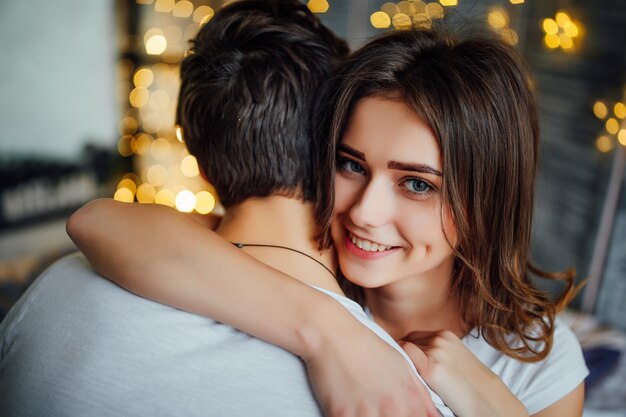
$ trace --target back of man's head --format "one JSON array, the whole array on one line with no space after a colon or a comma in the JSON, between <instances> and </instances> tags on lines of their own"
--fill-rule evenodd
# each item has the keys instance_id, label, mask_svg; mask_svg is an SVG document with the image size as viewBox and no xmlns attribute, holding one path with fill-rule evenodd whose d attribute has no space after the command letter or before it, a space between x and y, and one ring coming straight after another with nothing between
<instances>
[{"instance_id":1,"label":"back of man's head","mask_svg":"<svg viewBox=\"0 0 626 417\"><path fill-rule=\"evenodd\" d=\"M333 35L303 4L296 0L242 0L222 8L198 33L192 49L181 65L181 85L177 113L178 123L182 126L186 145L216 190L224 206L228 207L252 197L263 197L276 194L311 200L314 194L311 151L313 138L311 126L312 109L317 88L348 50L344 42Z\"/></svg>"}]
</instances>

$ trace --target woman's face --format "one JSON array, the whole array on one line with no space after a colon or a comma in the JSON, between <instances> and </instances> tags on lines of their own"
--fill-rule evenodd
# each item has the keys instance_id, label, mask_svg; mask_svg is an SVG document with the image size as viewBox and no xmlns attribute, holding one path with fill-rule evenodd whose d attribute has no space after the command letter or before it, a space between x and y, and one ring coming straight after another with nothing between
<instances>
[{"instance_id":1,"label":"woman's face","mask_svg":"<svg viewBox=\"0 0 626 417\"><path fill-rule=\"evenodd\" d=\"M401 101L367 96L357 103L351 116L346 133L339 147L335 191L336 196L335 211L331 231L338 254L341 270L349 280L365 288L375 288L412 278L429 277L446 286L452 272L453 253L446 236L453 245L456 240L456 233L446 205L442 206L441 190L442 182L442 168L439 148L434 135L427 123ZM442 274L446 274L447 281L441 282Z\"/></svg>"}]
</instances>

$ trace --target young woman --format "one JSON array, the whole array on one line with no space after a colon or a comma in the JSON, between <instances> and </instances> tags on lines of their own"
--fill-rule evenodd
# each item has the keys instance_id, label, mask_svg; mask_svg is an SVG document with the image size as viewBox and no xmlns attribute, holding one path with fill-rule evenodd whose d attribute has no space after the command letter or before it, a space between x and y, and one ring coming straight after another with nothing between
<instances>
[{"instance_id":1,"label":"young woman","mask_svg":"<svg viewBox=\"0 0 626 417\"><path fill-rule=\"evenodd\" d=\"M322 241L330 229L343 276L340 280L345 292L368 308L369 314L406 348L423 378L458 416L581 416L584 391L582 383L587 371L574 335L554 316L573 294L573 278L565 274L548 276L528 264L539 125L525 64L515 51L500 40L476 36L456 38L431 30L394 32L378 38L354 53L341 67L328 86L320 113L320 131L329 136L330 146L320 150L322 183L321 189L330 189L333 179L335 190L316 203L327 209L325 218L320 218ZM176 216L158 216L136 207L106 202L77 214L70 233L80 247L90 244L89 258L99 272L139 293L200 314L205 310L187 302L182 294L154 294L151 283L169 278L174 267L185 268L184 263L221 265L236 275L238 265L228 260L233 247L212 237L204 242L186 242L185 233L199 227ZM529 273L551 279L564 278L568 286L555 303L533 286ZM185 246L197 248L184 261L171 258L149 264L147 254ZM128 229L128 235L141 242L146 253L127 254L127 244L112 236L111 225ZM148 228L178 233L161 242L141 241ZM127 272L119 262L141 265L144 279ZM363 367L363 363L347 360L336 373ZM274 286L261 296L281 299L280 287ZM263 311L242 312L252 324ZM177 277L194 283L188 272ZM236 303L236 287L227 294ZM227 274L210 278L228 280ZM263 274L270 288L272 278Z\"/></svg>"}]
</instances>

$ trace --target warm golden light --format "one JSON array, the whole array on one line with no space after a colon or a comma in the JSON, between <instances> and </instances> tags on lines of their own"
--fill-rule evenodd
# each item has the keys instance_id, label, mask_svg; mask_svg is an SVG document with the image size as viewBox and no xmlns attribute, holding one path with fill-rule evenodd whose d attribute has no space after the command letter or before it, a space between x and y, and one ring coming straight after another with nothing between
<instances>
[{"instance_id":1,"label":"warm golden light","mask_svg":"<svg viewBox=\"0 0 626 417\"><path fill-rule=\"evenodd\" d=\"M391 20L389 16L389 15L384 12L380 11L373 13L370 17L370 21L373 27L376 28L380 29L387 28L391 25Z\"/></svg>"},{"instance_id":2,"label":"warm golden light","mask_svg":"<svg viewBox=\"0 0 626 417\"><path fill-rule=\"evenodd\" d=\"M212 194L206 191L202 191L196 194L196 200L195 211L201 214L208 214L214 209L215 205L215 199Z\"/></svg>"},{"instance_id":3,"label":"warm golden light","mask_svg":"<svg viewBox=\"0 0 626 417\"><path fill-rule=\"evenodd\" d=\"M203 5L199 7L194 11L192 19L195 23L203 24L209 21L214 15L214 11L211 7Z\"/></svg>"},{"instance_id":4,"label":"warm golden light","mask_svg":"<svg viewBox=\"0 0 626 417\"><path fill-rule=\"evenodd\" d=\"M150 55L160 55L166 50L167 46L167 42L166 38L162 35L154 35L150 37L146 43L146 53Z\"/></svg>"},{"instance_id":5,"label":"warm golden light","mask_svg":"<svg viewBox=\"0 0 626 417\"><path fill-rule=\"evenodd\" d=\"M547 18L543 20L543 24L542 25L543 29L546 34L557 34L559 30L558 23L557 25L556 21L550 18Z\"/></svg>"},{"instance_id":6,"label":"warm golden light","mask_svg":"<svg viewBox=\"0 0 626 417\"><path fill-rule=\"evenodd\" d=\"M172 10L172 15L175 17L186 18L192 15L194 9L193 5L190 1L186 0L181 0L176 3Z\"/></svg>"},{"instance_id":7,"label":"warm golden light","mask_svg":"<svg viewBox=\"0 0 626 417\"><path fill-rule=\"evenodd\" d=\"M409 15L407 16L412 16L416 14L417 13L417 9L415 3L410 1L402 1L398 2L398 8L400 12Z\"/></svg>"},{"instance_id":8,"label":"warm golden light","mask_svg":"<svg viewBox=\"0 0 626 417\"><path fill-rule=\"evenodd\" d=\"M196 197L193 192L187 190L183 190L178 193L175 198L175 205L177 209L182 212L189 212L193 211L196 205Z\"/></svg>"},{"instance_id":9,"label":"warm golden light","mask_svg":"<svg viewBox=\"0 0 626 417\"><path fill-rule=\"evenodd\" d=\"M134 138L131 142L131 148L139 155L144 155L148 153L152 142L152 137L145 133L141 133Z\"/></svg>"},{"instance_id":10,"label":"warm golden light","mask_svg":"<svg viewBox=\"0 0 626 417\"><path fill-rule=\"evenodd\" d=\"M167 13L171 12L175 5L175 0L156 0L155 7L155 11L158 12Z\"/></svg>"},{"instance_id":11,"label":"warm golden light","mask_svg":"<svg viewBox=\"0 0 626 417\"><path fill-rule=\"evenodd\" d=\"M551 49L555 49L559 47L560 43L559 36L555 34L546 34L544 38L544 41L547 46Z\"/></svg>"},{"instance_id":12,"label":"warm golden light","mask_svg":"<svg viewBox=\"0 0 626 417\"><path fill-rule=\"evenodd\" d=\"M419 13L414 16L413 17L413 23L415 27L426 28L428 28L432 26L432 22L425 13Z\"/></svg>"},{"instance_id":13,"label":"warm golden light","mask_svg":"<svg viewBox=\"0 0 626 417\"><path fill-rule=\"evenodd\" d=\"M132 137L131 135L123 135L118 141L117 147L118 151L121 156L126 157L130 156L134 153L130 145Z\"/></svg>"},{"instance_id":14,"label":"warm golden light","mask_svg":"<svg viewBox=\"0 0 626 417\"><path fill-rule=\"evenodd\" d=\"M136 119L132 117L124 117L120 122L119 128L120 134L124 135L129 134L134 134L136 131L138 127Z\"/></svg>"},{"instance_id":15,"label":"warm golden light","mask_svg":"<svg viewBox=\"0 0 626 417\"><path fill-rule=\"evenodd\" d=\"M432 2L427 4L425 10L427 15L431 19L439 19L444 17L444 10L441 4Z\"/></svg>"},{"instance_id":16,"label":"warm golden light","mask_svg":"<svg viewBox=\"0 0 626 417\"><path fill-rule=\"evenodd\" d=\"M563 11L556 12L555 19L547 18L542 21L542 28L546 35L544 39L545 44L551 49L561 48L565 52L571 53L575 50L577 45L574 41L579 35L583 29L581 22L574 22L567 13Z\"/></svg>"},{"instance_id":17,"label":"warm golden light","mask_svg":"<svg viewBox=\"0 0 626 417\"><path fill-rule=\"evenodd\" d=\"M505 11L498 8L489 12L488 17L488 21L489 25L496 29L500 29L505 28L508 24L508 17Z\"/></svg>"},{"instance_id":18,"label":"warm golden light","mask_svg":"<svg viewBox=\"0 0 626 417\"><path fill-rule=\"evenodd\" d=\"M579 34L579 30L577 25L573 22L567 22L564 26L563 28L564 34L571 38L577 37Z\"/></svg>"},{"instance_id":19,"label":"warm golden light","mask_svg":"<svg viewBox=\"0 0 626 417\"><path fill-rule=\"evenodd\" d=\"M410 29L412 25L412 21L410 17L407 15L403 13L396 13L392 18L392 23L395 29L401 30L406 29Z\"/></svg>"},{"instance_id":20,"label":"warm golden light","mask_svg":"<svg viewBox=\"0 0 626 417\"><path fill-rule=\"evenodd\" d=\"M559 42L562 49L567 50L568 50L573 48L573 42L571 38L564 34L560 34L559 37Z\"/></svg>"},{"instance_id":21,"label":"warm golden light","mask_svg":"<svg viewBox=\"0 0 626 417\"><path fill-rule=\"evenodd\" d=\"M525 0L510 0L510 3L513 4L523 4Z\"/></svg>"},{"instance_id":22,"label":"warm golden light","mask_svg":"<svg viewBox=\"0 0 626 417\"><path fill-rule=\"evenodd\" d=\"M175 197L174 193L170 190L166 189L162 189L156 194L155 199L155 203L171 207L175 207Z\"/></svg>"},{"instance_id":23,"label":"warm golden light","mask_svg":"<svg viewBox=\"0 0 626 417\"><path fill-rule=\"evenodd\" d=\"M170 26L166 26L163 30L163 34L169 43L176 43L181 41L182 37L182 31L180 27L176 25L168 25Z\"/></svg>"},{"instance_id":24,"label":"warm golden light","mask_svg":"<svg viewBox=\"0 0 626 417\"><path fill-rule=\"evenodd\" d=\"M440 0L441 5L449 7L450 6L456 6L457 4L457 0Z\"/></svg>"},{"instance_id":25,"label":"warm golden light","mask_svg":"<svg viewBox=\"0 0 626 417\"><path fill-rule=\"evenodd\" d=\"M149 91L144 88L139 87L132 90L129 96L130 103L133 107L140 108L144 106L148 103L150 96Z\"/></svg>"},{"instance_id":26,"label":"warm golden light","mask_svg":"<svg viewBox=\"0 0 626 417\"><path fill-rule=\"evenodd\" d=\"M593 110L594 114L597 118L602 119L606 118L608 114L608 110L606 105L601 101L597 101L594 103Z\"/></svg>"},{"instance_id":27,"label":"warm golden light","mask_svg":"<svg viewBox=\"0 0 626 417\"><path fill-rule=\"evenodd\" d=\"M327 0L309 0L307 4L308 9L313 13L325 13L327 12L329 8L329 4Z\"/></svg>"},{"instance_id":28,"label":"warm golden light","mask_svg":"<svg viewBox=\"0 0 626 417\"><path fill-rule=\"evenodd\" d=\"M132 179L128 178L123 178L118 184L117 189L125 188L129 190L134 194L136 192L137 188L136 184L135 183Z\"/></svg>"},{"instance_id":29,"label":"warm golden light","mask_svg":"<svg viewBox=\"0 0 626 417\"><path fill-rule=\"evenodd\" d=\"M606 130L611 134L615 134L617 133L619 129L619 125L618 121L614 118L608 118L606 122Z\"/></svg>"},{"instance_id":30,"label":"warm golden light","mask_svg":"<svg viewBox=\"0 0 626 417\"><path fill-rule=\"evenodd\" d=\"M556 20L557 25L563 28L565 27L565 25L571 21L569 15L562 11L560 11L556 13L555 21Z\"/></svg>"},{"instance_id":31,"label":"warm golden light","mask_svg":"<svg viewBox=\"0 0 626 417\"><path fill-rule=\"evenodd\" d=\"M178 125L176 125L175 132L176 138L177 138L179 142L183 143L184 139L182 126Z\"/></svg>"},{"instance_id":32,"label":"warm golden light","mask_svg":"<svg viewBox=\"0 0 626 417\"><path fill-rule=\"evenodd\" d=\"M146 43L147 43L150 38L156 35L160 35L165 36L163 30L159 28L154 27L149 29L145 32L143 39L145 44Z\"/></svg>"},{"instance_id":33,"label":"warm golden light","mask_svg":"<svg viewBox=\"0 0 626 417\"><path fill-rule=\"evenodd\" d=\"M186 155L188 156L184 157L181 163L181 170L183 174L187 177L191 178L195 177L199 175L199 169L197 163L197 161L195 157L191 155Z\"/></svg>"},{"instance_id":34,"label":"warm golden light","mask_svg":"<svg viewBox=\"0 0 626 417\"><path fill-rule=\"evenodd\" d=\"M599 136L596 140L596 147L600 152L605 153L610 152L613 148L613 142L609 137L602 135L603 136Z\"/></svg>"},{"instance_id":35,"label":"warm golden light","mask_svg":"<svg viewBox=\"0 0 626 417\"><path fill-rule=\"evenodd\" d=\"M623 102L619 102L614 105L614 115L618 118L623 120L626 116L626 106Z\"/></svg>"},{"instance_id":36,"label":"warm golden light","mask_svg":"<svg viewBox=\"0 0 626 417\"><path fill-rule=\"evenodd\" d=\"M626 129L621 129L618 133L617 137L620 144L624 146L626 146Z\"/></svg>"},{"instance_id":37,"label":"warm golden light","mask_svg":"<svg viewBox=\"0 0 626 417\"><path fill-rule=\"evenodd\" d=\"M146 175L148 182L156 187L161 186L167 181L168 177L168 170L162 165L158 164L152 166L148 168Z\"/></svg>"},{"instance_id":38,"label":"warm golden light","mask_svg":"<svg viewBox=\"0 0 626 417\"><path fill-rule=\"evenodd\" d=\"M115 192L114 196L114 200L122 202L131 203L134 201L134 193L130 190L127 188L120 188Z\"/></svg>"},{"instance_id":39,"label":"warm golden light","mask_svg":"<svg viewBox=\"0 0 626 417\"><path fill-rule=\"evenodd\" d=\"M153 73L150 69L146 68L139 68L135 73L133 78L133 82L136 87L148 88L152 83L154 79Z\"/></svg>"},{"instance_id":40,"label":"warm golden light","mask_svg":"<svg viewBox=\"0 0 626 417\"><path fill-rule=\"evenodd\" d=\"M381 6L380 10L388 15L388 16L393 17L395 14L400 13L400 9L399 9L398 5L392 2L388 2L386 3L385 3Z\"/></svg>"},{"instance_id":41,"label":"warm golden light","mask_svg":"<svg viewBox=\"0 0 626 417\"><path fill-rule=\"evenodd\" d=\"M165 138L161 137L152 142L150 152L153 157L157 160L161 160L166 159L170 152L171 146L169 140Z\"/></svg>"},{"instance_id":42,"label":"warm golden light","mask_svg":"<svg viewBox=\"0 0 626 417\"><path fill-rule=\"evenodd\" d=\"M170 100L167 92L163 90L157 90L151 94L149 102L151 108L158 111L165 110L168 108Z\"/></svg>"},{"instance_id":43,"label":"warm golden light","mask_svg":"<svg viewBox=\"0 0 626 417\"><path fill-rule=\"evenodd\" d=\"M136 197L138 202L143 203L153 203L155 198L156 192L155 187L148 183L142 183L137 189Z\"/></svg>"}]
</instances>

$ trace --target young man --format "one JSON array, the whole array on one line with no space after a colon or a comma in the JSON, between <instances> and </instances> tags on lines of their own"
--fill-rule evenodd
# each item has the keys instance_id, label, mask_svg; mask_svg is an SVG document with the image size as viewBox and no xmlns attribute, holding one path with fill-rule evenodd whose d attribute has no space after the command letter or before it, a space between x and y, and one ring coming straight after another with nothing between
<instances>
[{"instance_id":1,"label":"young man","mask_svg":"<svg viewBox=\"0 0 626 417\"><path fill-rule=\"evenodd\" d=\"M220 316L210 315L216 322L136 297L93 273L80 255L63 259L41 275L0 326L0 416L44 415L49 416L110 415L320 416L320 406L329 416L346 407L321 393L319 406L311 391L304 364L297 356L219 323ZM333 276L334 256L328 249L320 252L312 238L316 231L312 201L315 195L313 151L315 145L310 124L313 103L318 86L348 49L300 3L294 0L242 0L221 9L199 33L192 49L181 65L181 87L177 112L187 146L218 193L227 211L217 230L219 235L266 264L327 291L330 308L315 319L329 321L335 308L345 308L330 297L341 292ZM116 210L116 202L87 206L71 218L67 229L89 258L91 237L82 233L81 222L90 221L99 209ZM241 288L249 296L249 306L270 309L266 300L256 300L254 287ZM397 415L426 415L423 406L412 404ZM287 347L301 342L274 339L270 322L265 339ZM300 356L318 368L325 369L305 350ZM312 379L314 391L323 392L324 379ZM184 258L185 253L155 253L155 260L167 256ZM206 275L220 275L219 271L206 264ZM227 298L213 301L231 307ZM285 285L303 285L295 280L286 280ZM142 276L141 266L132 272ZM123 263L108 268L126 268ZM153 210L169 210L158 205ZM168 239L165 234L154 239Z\"/></svg>"}]
</instances>

